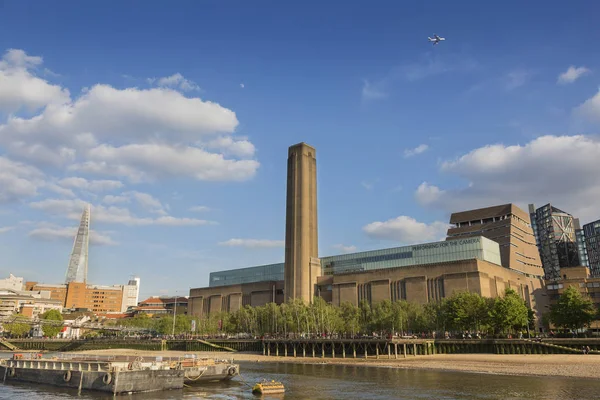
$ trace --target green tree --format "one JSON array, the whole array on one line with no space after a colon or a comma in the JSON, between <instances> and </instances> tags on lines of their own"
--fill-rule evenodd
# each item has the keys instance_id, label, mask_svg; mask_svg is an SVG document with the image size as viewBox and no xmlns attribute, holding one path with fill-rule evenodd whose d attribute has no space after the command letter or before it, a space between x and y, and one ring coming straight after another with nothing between
<instances>
[{"instance_id":1,"label":"green tree","mask_svg":"<svg viewBox=\"0 0 600 400\"><path fill-rule=\"evenodd\" d=\"M3 325L5 330L11 333L11 335L18 337L22 337L26 335L30 332L31 327L27 324L15 322L11 323L7 323Z\"/></svg>"},{"instance_id":2,"label":"green tree","mask_svg":"<svg viewBox=\"0 0 600 400\"><path fill-rule=\"evenodd\" d=\"M375 330L383 334L385 332L392 332L394 329L394 308L392 302L388 300L384 300L377 303L373 308L372 319L373 317L373 323Z\"/></svg>"},{"instance_id":3,"label":"green tree","mask_svg":"<svg viewBox=\"0 0 600 400\"><path fill-rule=\"evenodd\" d=\"M497 332L511 332L515 329L520 329L528 324L528 310L525 304L515 290L507 288L503 297L494 299L493 305L490 311L490 322Z\"/></svg>"},{"instance_id":4,"label":"green tree","mask_svg":"<svg viewBox=\"0 0 600 400\"><path fill-rule=\"evenodd\" d=\"M445 298L440 301L432 302L427 303L424 307L424 316L428 330L436 331L440 334L436 337L442 337L443 333L447 330L448 324L447 304Z\"/></svg>"},{"instance_id":5,"label":"green tree","mask_svg":"<svg viewBox=\"0 0 600 400\"><path fill-rule=\"evenodd\" d=\"M409 315L410 311L410 307L408 302L404 301L397 301L392 304L392 316L391 314L392 321L393 331L402 333L410 329Z\"/></svg>"},{"instance_id":6,"label":"green tree","mask_svg":"<svg viewBox=\"0 0 600 400\"><path fill-rule=\"evenodd\" d=\"M490 303L476 293L464 291L454 293L447 301L447 307L448 319L453 328L460 330L481 330L487 323L489 319L489 313Z\"/></svg>"},{"instance_id":7,"label":"green tree","mask_svg":"<svg viewBox=\"0 0 600 400\"><path fill-rule=\"evenodd\" d=\"M51 337L55 337L61 332L62 328L62 324L58 323L48 324L50 323L46 323L42 325L42 329L45 336ZM47 321L57 321L62 322L63 318L62 314L57 310L52 309L47 311L41 315L41 319Z\"/></svg>"},{"instance_id":8,"label":"green tree","mask_svg":"<svg viewBox=\"0 0 600 400\"><path fill-rule=\"evenodd\" d=\"M357 334L360 329L360 309L349 302L345 302L341 304L340 311L341 317L344 323L344 332L351 334L353 336Z\"/></svg>"},{"instance_id":9,"label":"green tree","mask_svg":"<svg viewBox=\"0 0 600 400\"><path fill-rule=\"evenodd\" d=\"M360 320L361 330L366 333L370 333L373 329L372 324L373 319L372 316L372 309L368 301L363 299L359 304L360 316Z\"/></svg>"},{"instance_id":10,"label":"green tree","mask_svg":"<svg viewBox=\"0 0 600 400\"><path fill-rule=\"evenodd\" d=\"M550 313L550 319L553 324L559 327L570 329L574 331L589 325L596 318L596 309L592 301L589 297L582 295L577 288L569 285L560 296L557 303L551 306Z\"/></svg>"}]
</instances>

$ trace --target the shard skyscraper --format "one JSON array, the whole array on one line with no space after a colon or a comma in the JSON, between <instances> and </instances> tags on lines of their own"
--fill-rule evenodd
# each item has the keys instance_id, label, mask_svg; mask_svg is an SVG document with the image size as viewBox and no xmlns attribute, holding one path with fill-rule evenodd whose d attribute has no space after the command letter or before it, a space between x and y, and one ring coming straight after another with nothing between
<instances>
[{"instance_id":1,"label":"the shard skyscraper","mask_svg":"<svg viewBox=\"0 0 600 400\"><path fill-rule=\"evenodd\" d=\"M74 282L87 282L88 262L89 234L89 230L91 214L90 204L87 204L84 209L77 234L75 238L73 247L66 274L65 283Z\"/></svg>"}]
</instances>

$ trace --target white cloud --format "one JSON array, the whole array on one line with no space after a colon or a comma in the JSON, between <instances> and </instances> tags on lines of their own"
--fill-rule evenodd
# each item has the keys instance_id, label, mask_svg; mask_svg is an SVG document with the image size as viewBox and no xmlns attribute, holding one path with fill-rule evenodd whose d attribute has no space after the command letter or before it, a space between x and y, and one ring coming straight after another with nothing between
<instances>
[{"instance_id":1,"label":"white cloud","mask_svg":"<svg viewBox=\"0 0 600 400\"><path fill-rule=\"evenodd\" d=\"M194 206L190 208L189 211L196 212L203 212L210 211L210 208L206 206Z\"/></svg>"},{"instance_id":2,"label":"white cloud","mask_svg":"<svg viewBox=\"0 0 600 400\"><path fill-rule=\"evenodd\" d=\"M337 250L343 254L352 253L357 251L357 247L353 245L350 245L336 244L331 247Z\"/></svg>"},{"instance_id":3,"label":"white cloud","mask_svg":"<svg viewBox=\"0 0 600 400\"><path fill-rule=\"evenodd\" d=\"M595 123L600 123L600 88L599 91L591 98L585 101L585 102L574 109L574 114Z\"/></svg>"},{"instance_id":4,"label":"white cloud","mask_svg":"<svg viewBox=\"0 0 600 400\"><path fill-rule=\"evenodd\" d=\"M14 161L0 155L0 204L16 202L28 197L32 197L38 194L38 190L44 183L44 174L38 169L19 162Z\"/></svg>"},{"instance_id":5,"label":"white cloud","mask_svg":"<svg viewBox=\"0 0 600 400\"><path fill-rule=\"evenodd\" d=\"M78 227L60 227L52 225L42 226L32 230L28 234L28 236L36 239L48 241L57 240L66 240L73 241L77 233ZM90 244L95 245L118 245L118 243L112 239L109 235L92 230L90 230Z\"/></svg>"},{"instance_id":6,"label":"white cloud","mask_svg":"<svg viewBox=\"0 0 600 400\"><path fill-rule=\"evenodd\" d=\"M506 76L506 86L505 86L507 90L512 90L520 87L526 84L530 80L533 75L533 73L529 71L525 70L515 70L510 72Z\"/></svg>"},{"instance_id":7,"label":"white cloud","mask_svg":"<svg viewBox=\"0 0 600 400\"><path fill-rule=\"evenodd\" d=\"M421 204L441 208L451 212L512 202L524 208L530 203L542 205L549 202L587 222L600 216L595 200L600 197L600 174L598 174L598 161L600 157L600 140L596 137L581 135L574 136L541 136L523 145L512 145L494 144L475 149L456 159L442 163L441 172L462 178L467 183L461 188L443 189L427 183L420 184L415 196Z\"/></svg>"},{"instance_id":8,"label":"white cloud","mask_svg":"<svg viewBox=\"0 0 600 400\"><path fill-rule=\"evenodd\" d=\"M147 211L163 215L167 215L164 205L157 199L150 194L136 191L124 192L123 195L128 196L134 199L140 206Z\"/></svg>"},{"instance_id":9,"label":"white cloud","mask_svg":"<svg viewBox=\"0 0 600 400\"><path fill-rule=\"evenodd\" d=\"M145 90L130 88L119 90L107 85L97 84L83 94L76 100L64 105L48 107L39 115L30 119L11 117L3 128L5 134L24 139L35 138L43 142L60 140L71 145L77 145L83 139L72 136L82 134L88 146L93 145L93 140L107 140L124 143L137 140L152 140L195 141L204 136L216 133L232 133L239 123L234 112L210 101L203 101L198 98L187 98L178 92L168 89L157 88Z\"/></svg>"},{"instance_id":10,"label":"white cloud","mask_svg":"<svg viewBox=\"0 0 600 400\"><path fill-rule=\"evenodd\" d=\"M371 81L367 80L363 81L362 94L363 100L371 100L385 98L388 94L398 82L405 81L414 83L426 78L448 73L469 73L479 68L479 63L471 58L462 54L458 54L442 57L429 51L423 55L421 59L414 63L397 65L390 69L388 73L380 79Z\"/></svg>"},{"instance_id":11,"label":"white cloud","mask_svg":"<svg viewBox=\"0 0 600 400\"><path fill-rule=\"evenodd\" d=\"M162 203L151 195L150 194L134 191L126 193L130 195L141 205L147 209L155 209L157 208L162 209L163 207Z\"/></svg>"},{"instance_id":12,"label":"white cloud","mask_svg":"<svg viewBox=\"0 0 600 400\"><path fill-rule=\"evenodd\" d=\"M84 178L78 177L70 177L59 180L58 184L64 187L68 187L72 188L88 190L92 192L102 192L114 190L121 188L125 185L122 182L114 180L88 180Z\"/></svg>"},{"instance_id":13,"label":"white cloud","mask_svg":"<svg viewBox=\"0 0 600 400\"><path fill-rule=\"evenodd\" d=\"M0 234L6 233L14 229L14 227L8 226L6 227L0 227Z\"/></svg>"},{"instance_id":14,"label":"white cloud","mask_svg":"<svg viewBox=\"0 0 600 400\"><path fill-rule=\"evenodd\" d=\"M576 67L572 65L564 72L560 74L557 80L557 83L562 84L566 84L574 82L582 76L592 71L585 67Z\"/></svg>"},{"instance_id":15,"label":"white cloud","mask_svg":"<svg viewBox=\"0 0 600 400\"><path fill-rule=\"evenodd\" d=\"M106 195L102 200L103 203L108 204L128 203L132 200L127 196L119 195Z\"/></svg>"},{"instance_id":16,"label":"white cloud","mask_svg":"<svg viewBox=\"0 0 600 400\"><path fill-rule=\"evenodd\" d=\"M46 106L47 104L56 103L60 104L66 102L69 96L68 90L63 89L59 86L50 84L46 81L35 76L30 70L40 65L43 61L41 57L35 57L27 55L24 51L16 49L9 49L3 56L0 62L0 111L15 112L25 107L31 110Z\"/></svg>"},{"instance_id":17,"label":"white cloud","mask_svg":"<svg viewBox=\"0 0 600 400\"><path fill-rule=\"evenodd\" d=\"M48 183L44 185L45 188L54 192L55 193L68 197L75 197L75 193L70 189L65 188L53 183Z\"/></svg>"},{"instance_id":18,"label":"white cloud","mask_svg":"<svg viewBox=\"0 0 600 400\"><path fill-rule=\"evenodd\" d=\"M430 184L426 182L422 182L418 187L416 191L415 196L419 203L423 205L434 203L439 200L441 196L443 196L445 192L441 190L436 186Z\"/></svg>"},{"instance_id":19,"label":"white cloud","mask_svg":"<svg viewBox=\"0 0 600 400\"><path fill-rule=\"evenodd\" d=\"M10 115L4 123L0 122L0 146L9 154L29 161L36 165L66 167L71 171L83 171L102 175L123 177L136 181L169 177L173 175L202 180L246 180L253 177L259 165L257 161L248 159L238 160L237 157L248 158L255 154L254 145L246 139L239 140L227 137L235 132L238 122L235 112L216 103L195 97L186 97L176 90L165 87L177 84L179 88L190 88L192 84L178 74L159 80L161 87L149 89L128 88L121 90L101 83L85 89L76 97L72 99L69 92L33 75L32 70L42 64L42 58L27 56L24 52L10 50L0 63L0 108L12 112L16 107L27 106L44 109L32 117Z\"/></svg>"},{"instance_id":20,"label":"white cloud","mask_svg":"<svg viewBox=\"0 0 600 400\"><path fill-rule=\"evenodd\" d=\"M152 83L156 82L158 86L163 87L168 87L178 89L185 91L200 90L199 86L194 82L183 77L183 75L179 73L176 73L170 76L159 78L149 78L147 82Z\"/></svg>"},{"instance_id":21,"label":"white cloud","mask_svg":"<svg viewBox=\"0 0 600 400\"><path fill-rule=\"evenodd\" d=\"M413 149L405 149L404 153L404 157L407 158L423 153L429 149L429 146L426 144L420 144L420 145Z\"/></svg>"},{"instance_id":22,"label":"white cloud","mask_svg":"<svg viewBox=\"0 0 600 400\"><path fill-rule=\"evenodd\" d=\"M131 226L146 226L150 225L173 226L192 226L211 225L216 222L191 218L179 218L168 215L163 215L159 217L139 217L133 214L126 208L111 206L106 207L101 205L96 205L92 207L92 216L93 220L100 223L121 224ZM29 203L31 208L38 209L50 214L65 217L74 220L79 220L84 206L86 202L79 200L55 199L47 199L36 202Z\"/></svg>"},{"instance_id":23,"label":"white cloud","mask_svg":"<svg viewBox=\"0 0 600 400\"><path fill-rule=\"evenodd\" d=\"M133 144L120 147L113 147L109 145L102 145L93 149L89 153L89 161L70 166L69 170L127 178L133 182L148 181L173 176L194 178L198 180L219 181L225 180L240 181L251 179L260 165L256 160L235 160L227 159L221 154L210 153L196 147L177 147L155 144Z\"/></svg>"},{"instance_id":24,"label":"white cloud","mask_svg":"<svg viewBox=\"0 0 600 400\"><path fill-rule=\"evenodd\" d=\"M381 99L387 97L387 94L378 86L383 86L381 85L373 84L367 80L364 80L362 90L362 98L365 100L372 100Z\"/></svg>"},{"instance_id":25,"label":"white cloud","mask_svg":"<svg viewBox=\"0 0 600 400\"><path fill-rule=\"evenodd\" d=\"M240 86L242 89L245 88L245 84L243 83L241 83Z\"/></svg>"},{"instance_id":26,"label":"white cloud","mask_svg":"<svg viewBox=\"0 0 600 400\"><path fill-rule=\"evenodd\" d=\"M402 244L411 244L442 240L445 236L449 225L440 221L436 221L429 224L420 222L409 216L400 216L396 218L381 222L379 221L373 222L363 227L363 231L369 236L373 238L397 241Z\"/></svg>"},{"instance_id":27,"label":"white cloud","mask_svg":"<svg viewBox=\"0 0 600 400\"><path fill-rule=\"evenodd\" d=\"M231 137L227 136L223 136L207 142L206 147L214 149L221 150L226 154L244 158L253 156L255 152L255 148L253 144L247 140L236 140Z\"/></svg>"},{"instance_id":28,"label":"white cloud","mask_svg":"<svg viewBox=\"0 0 600 400\"><path fill-rule=\"evenodd\" d=\"M367 190L372 190L374 186L374 184L369 182L363 181L362 180L361 185Z\"/></svg>"},{"instance_id":29,"label":"white cloud","mask_svg":"<svg viewBox=\"0 0 600 400\"><path fill-rule=\"evenodd\" d=\"M259 248L267 248L284 247L285 243L283 240L277 240L255 239L245 239L233 238L224 242L220 242L219 245L224 246L236 247Z\"/></svg>"}]
</instances>

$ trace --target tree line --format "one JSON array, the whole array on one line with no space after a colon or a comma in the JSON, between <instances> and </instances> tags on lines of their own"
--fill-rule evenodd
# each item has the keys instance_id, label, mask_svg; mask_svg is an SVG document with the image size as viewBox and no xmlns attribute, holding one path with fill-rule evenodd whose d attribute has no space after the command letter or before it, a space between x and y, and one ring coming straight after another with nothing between
<instances>
[{"instance_id":1,"label":"tree line","mask_svg":"<svg viewBox=\"0 0 600 400\"><path fill-rule=\"evenodd\" d=\"M13 337L19 338L28 336L32 328L31 324L15 320L14 322L8 323L4 323L3 326L4 331L9 333ZM63 321L63 315L57 310L53 309L47 311L40 316L40 320L59 321ZM42 325L41 329L44 336L49 337L56 337L63 327L55 325Z\"/></svg>"},{"instance_id":2,"label":"tree line","mask_svg":"<svg viewBox=\"0 0 600 400\"><path fill-rule=\"evenodd\" d=\"M333 306L319 297L315 297L312 303L308 304L297 298L279 305L272 303L257 307L245 306L237 311L229 313L224 312L214 313L202 318L197 318L185 315L176 315L175 334L190 334L193 320L196 326L195 334L205 335L228 334L246 334L254 336L342 335L347 336L365 335L414 334L426 332L435 332L442 336L446 331L463 332L482 332L494 334L508 334L524 329L533 324L533 313L513 289L507 289L503 297L492 299L469 292L458 292L445 299L423 305L402 300L394 302L384 300L372 306L365 300L357 306L345 301L340 307ZM141 314L133 318L116 321L117 325L140 327L165 335L171 334L173 329L173 316L154 318Z\"/></svg>"},{"instance_id":3,"label":"tree line","mask_svg":"<svg viewBox=\"0 0 600 400\"><path fill-rule=\"evenodd\" d=\"M316 296L311 304L306 304L298 298L279 305L271 303L258 307L245 306L235 312L212 313L201 318L184 315L175 315L175 335L190 335L245 334L255 336L339 335L344 336L369 335L388 335L392 334L407 335L436 332L437 338L448 332L466 332L502 336L534 329L535 321L533 312L513 289L507 289L502 297L486 298L472 292L456 292L450 297L423 305L402 300L394 302L384 300L372 306L365 300L357 306L347 302L337 308ZM557 328L574 331L587 326L594 320L600 319L595 306L589 297L582 295L575 287L568 287L561 295L557 302L543 318L546 328L551 323ZM160 335L170 335L173 331L173 316L168 315L152 318L144 313L131 318L110 321L105 324L142 328ZM29 332L29 326L24 323L4 324L4 329L14 336L24 335ZM60 332L60 327L43 326L45 336L54 337ZM63 320L59 313L52 309L41 317L47 319ZM97 335L89 331L89 335Z\"/></svg>"}]
</instances>

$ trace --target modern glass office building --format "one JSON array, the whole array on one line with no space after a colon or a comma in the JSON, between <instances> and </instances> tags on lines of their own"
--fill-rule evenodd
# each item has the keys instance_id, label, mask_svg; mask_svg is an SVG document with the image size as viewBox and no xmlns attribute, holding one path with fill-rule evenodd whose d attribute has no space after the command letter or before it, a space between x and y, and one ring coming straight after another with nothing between
<instances>
[{"instance_id":1,"label":"modern glass office building","mask_svg":"<svg viewBox=\"0 0 600 400\"><path fill-rule=\"evenodd\" d=\"M214 272L210 273L209 280L209 287L216 287L223 286L246 283L250 283L268 281L280 281L284 280L284 263L263 265L238 269Z\"/></svg>"},{"instance_id":2,"label":"modern glass office building","mask_svg":"<svg viewBox=\"0 0 600 400\"><path fill-rule=\"evenodd\" d=\"M549 204L536 209L536 222L539 240L538 244L546 279L552 280L561 278L561 268L575 267L581 265L573 216Z\"/></svg>"},{"instance_id":3,"label":"modern glass office building","mask_svg":"<svg viewBox=\"0 0 600 400\"><path fill-rule=\"evenodd\" d=\"M574 218L574 224L577 247L580 263L581 266L589 267L589 263L587 251L587 246L586 242L585 233L581 226L578 218Z\"/></svg>"},{"instance_id":4,"label":"modern glass office building","mask_svg":"<svg viewBox=\"0 0 600 400\"><path fill-rule=\"evenodd\" d=\"M501 265L500 251L498 243L484 237L480 236L470 238L445 241L362 252L325 257L321 258L321 264L323 268L323 275L331 275L399 267L434 264L464 260L477 259L495 264ZM284 277L284 263L279 263L210 273L210 287L214 287L246 283L269 281L282 281Z\"/></svg>"},{"instance_id":5,"label":"modern glass office building","mask_svg":"<svg viewBox=\"0 0 600 400\"><path fill-rule=\"evenodd\" d=\"M588 266L590 270L590 274L594 277L600 277L600 220L598 220L587 224L583 226L583 228L585 239L586 249L588 257Z\"/></svg>"},{"instance_id":6,"label":"modern glass office building","mask_svg":"<svg viewBox=\"0 0 600 400\"><path fill-rule=\"evenodd\" d=\"M326 257L321 258L321 264L323 268L323 275L331 275L380 269L441 263L472 259L477 259L501 265L500 252L498 243L479 235L478 237L452 240L392 248Z\"/></svg>"}]
</instances>

